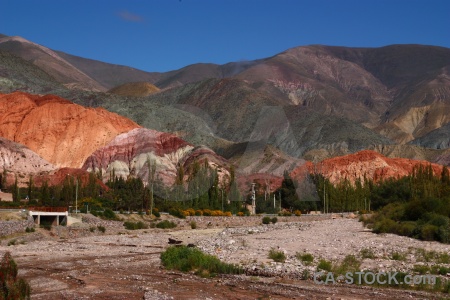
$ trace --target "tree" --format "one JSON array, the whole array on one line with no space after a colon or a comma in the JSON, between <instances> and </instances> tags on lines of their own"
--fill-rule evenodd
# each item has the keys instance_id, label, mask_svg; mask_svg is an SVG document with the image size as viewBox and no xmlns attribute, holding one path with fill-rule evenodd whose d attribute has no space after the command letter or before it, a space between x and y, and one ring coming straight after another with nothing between
<instances>
[{"instance_id":1,"label":"tree","mask_svg":"<svg viewBox=\"0 0 450 300\"><path fill-rule=\"evenodd\" d=\"M156 178L155 173L156 175L156 165L155 161L151 161L149 156L147 156L147 160L148 174L148 185L150 189L150 200L149 198L150 204L150 215L154 214L153 213L154 199L154 185ZM146 204L146 208L147 210L147 206Z\"/></svg>"},{"instance_id":2,"label":"tree","mask_svg":"<svg viewBox=\"0 0 450 300\"><path fill-rule=\"evenodd\" d=\"M15 177L15 181L12 190L13 202L19 202L21 198L20 191L18 184L18 178L16 173Z\"/></svg>"},{"instance_id":3,"label":"tree","mask_svg":"<svg viewBox=\"0 0 450 300\"><path fill-rule=\"evenodd\" d=\"M4 168L2 174L0 174L0 190L8 188L7 187L7 181L6 183L7 177L7 172L6 168Z\"/></svg>"},{"instance_id":4,"label":"tree","mask_svg":"<svg viewBox=\"0 0 450 300\"><path fill-rule=\"evenodd\" d=\"M42 203L44 205L51 205L50 200L50 189L49 189L47 181L46 181L42 184L41 188L41 192L40 190Z\"/></svg>"},{"instance_id":5,"label":"tree","mask_svg":"<svg viewBox=\"0 0 450 300\"><path fill-rule=\"evenodd\" d=\"M32 200L33 198L34 187L33 184L33 175L30 175L29 180L27 192L27 196L29 200Z\"/></svg>"},{"instance_id":6,"label":"tree","mask_svg":"<svg viewBox=\"0 0 450 300\"><path fill-rule=\"evenodd\" d=\"M238 186L235 177L235 170L234 166L231 166L230 171L230 181L229 194L229 198L231 206L231 210L234 214L235 213L239 212L240 208L241 200L242 197L238 188Z\"/></svg>"},{"instance_id":7,"label":"tree","mask_svg":"<svg viewBox=\"0 0 450 300\"><path fill-rule=\"evenodd\" d=\"M18 273L18 268L10 253L6 252L3 257L1 262L0 269L0 299L30 299L30 295L31 291L30 285L23 279L17 277Z\"/></svg>"}]
</instances>

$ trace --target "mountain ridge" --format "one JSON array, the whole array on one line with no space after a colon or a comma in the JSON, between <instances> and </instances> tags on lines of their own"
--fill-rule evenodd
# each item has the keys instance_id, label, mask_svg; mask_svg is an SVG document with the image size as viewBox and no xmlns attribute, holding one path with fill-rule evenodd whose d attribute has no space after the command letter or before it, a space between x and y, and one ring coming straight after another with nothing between
<instances>
[{"instance_id":1,"label":"mountain ridge","mask_svg":"<svg viewBox=\"0 0 450 300\"><path fill-rule=\"evenodd\" d=\"M229 152L227 148L242 143L262 141L296 157L305 155L310 158L323 159L330 156L349 154L366 148L379 149L388 145L404 145L411 144L436 148L447 147L448 139L445 134L450 117L450 49L437 46L399 44L380 47L352 47L313 45L294 47L269 57L252 61L232 62L223 65L205 63L193 64L180 69L162 73L142 71L124 66L118 66L82 58L56 51L52 52L79 69L104 88L105 82L123 83L129 73L131 81L146 81L161 88L161 92L135 100L128 97L106 94L87 88L89 82L79 83L79 87L85 86L84 90L76 89L78 83L70 84L53 81L41 74L38 80L27 78L10 68L0 65L0 90L17 87L21 90L26 88L54 90L56 94L80 104L94 107L102 106L109 110L128 117L142 126L160 131L173 132L195 145L204 144L216 151ZM261 133L272 127L277 129L282 135L265 136ZM405 146L389 152L401 155L402 149L415 156L414 151ZM285 121L271 119L270 112ZM5 57L4 65L14 59ZM23 69L32 67L23 62ZM323 122L331 124L327 129Z\"/></svg>"}]
</instances>

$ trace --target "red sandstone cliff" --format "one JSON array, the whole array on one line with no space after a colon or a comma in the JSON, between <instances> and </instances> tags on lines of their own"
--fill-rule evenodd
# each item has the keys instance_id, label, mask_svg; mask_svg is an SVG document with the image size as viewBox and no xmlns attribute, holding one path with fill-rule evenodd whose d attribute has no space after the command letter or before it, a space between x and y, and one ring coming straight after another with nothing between
<instances>
[{"instance_id":1,"label":"red sandstone cliff","mask_svg":"<svg viewBox=\"0 0 450 300\"><path fill-rule=\"evenodd\" d=\"M439 175L442 171L442 166L437 164L432 164L427 161L398 158L388 158L374 151L364 150L353 154L327 159L315 165L309 162L308 168L311 173L315 172L323 174L327 178L329 178L332 183L336 184L342 180L347 179L353 182L357 179L363 180L365 178L376 181L393 177L397 178L411 174L414 168L420 165L427 166L431 165L435 174Z\"/></svg>"},{"instance_id":2,"label":"red sandstone cliff","mask_svg":"<svg viewBox=\"0 0 450 300\"><path fill-rule=\"evenodd\" d=\"M99 148L105 145L119 134L139 127L136 123L126 118L99 108L86 108L59 97L51 95L41 96L18 92L8 94L0 94L0 136L25 145L45 159L58 167L68 167L79 168L90 154Z\"/></svg>"}]
</instances>

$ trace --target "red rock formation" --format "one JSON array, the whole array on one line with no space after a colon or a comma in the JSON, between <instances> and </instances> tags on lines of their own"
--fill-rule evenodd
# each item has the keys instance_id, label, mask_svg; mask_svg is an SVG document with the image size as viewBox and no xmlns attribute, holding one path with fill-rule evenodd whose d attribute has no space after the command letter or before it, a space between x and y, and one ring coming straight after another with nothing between
<instances>
[{"instance_id":1,"label":"red rock formation","mask_svg":"<svg viewBox=\"0 0 450 300\"><path fill-rule=\"evenodd\" d=\"M62 185L69 175L78 179L79 187L88 185L89 179L90 173L81 169L67 168L62 168L44 175L39 175L33 178L34 185L39 188L45 181L50 186L58 185ZM97 179L96 181L99 186L104 190L108 190L109 189L102 181Z\"/></svg>"},{"instance_id":2,"label":"red rock formation","mask_svg":"<svg viewBox=\"0 0 450 300\"><path fill-rule=\"evenodd\" d=\"M172 134L157 131L143 128L138 128L123 134L119 135L107 145L94 152L84 163L83 169L89 171L97 171L102 170L104 180L109 179L113 169L116 176L128 177L129 175L141 177L145 183L148 179L149 172L147 160L156 166L156 176L160 178L166 185L172 185L175 181L177 170L181 165L184 167L186 180L189 174L190 165L197 161L201 163L207 160L210 166L218 168L220 177L229 176L228 167L228 162L206 147L195 147L183 140Z\"/></svg>"},{"instance_id":3,"label":"red rock formation","mask_svg":"<svg viewBox=\"0 0 450 300\"><path fill-rule=\"evenodd\" d=\"M16 92L10 94L0 95L0 136L25 145L45 159L59 167L80 167L89 155L97 149L105 145L119 134L140 126L128 119L100 108L86 108L59 97L51 95L41 96Z\"/></svg>"},{"instance_id":4,"label":"red rock formation","mask_svg":"<svg viewBox=\"0 0 450 300\"><path fill-rule=\"evenodd\" d=\"M177 164L184 153L194 147L181 139L171 134L143 128L139 128L119 135L107 145L97 150L88 157L83 166L84 170L93 171L102 170L104 180L108 180L113 169L116 176L128 177L129 175L138 176L147 181L148 175L147 159L148 159L157 166L157 175L166 183L172 183L177 171Z\"/></svg>"},{"instance_id":5,"label":"red rock formation","mask_svg":"<svg viewBox=\"0 0 450 300\"><path fill-rule=\"evenodd\" d=\"M323 161L315 165L311 164L308 165L309 171L323 174L327 178L329 178L331 182L335 184L345 179L354 182L357 178L362 180L365 178L376 181L393 177L397 178L411 174L414 168L420 165L427 166L431 165L435 174L439 175L442 171L442 166L437 164L432 164L426 161L398 158L388 158L374 151L366 150L344 156L331 158Z\"/></svg>"}]
</instances>

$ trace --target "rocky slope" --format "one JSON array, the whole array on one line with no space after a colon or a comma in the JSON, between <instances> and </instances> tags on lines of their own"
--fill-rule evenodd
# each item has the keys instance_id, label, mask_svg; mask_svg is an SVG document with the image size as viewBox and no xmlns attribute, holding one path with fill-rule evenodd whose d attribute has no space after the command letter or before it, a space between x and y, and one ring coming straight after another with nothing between
<instances>
[{"instance_id":1,"label":"rocky slope","mask_svg":"<svg viewBox=\"0 0 450 300\"><path fill-rule=\"evenodd\" d=\"M421 165L425 167L431 165L435 174L441 175L442 169L442 165L432 164L427 161L416 160L396 158L388 158L374 151L366 150L353 154L328 159L316 164L309 164L309 172L316 172L322 174L334 184L338 183L346 179L353 183L358 179L362 181L366 178L376 181L393 177L397 178L411 174L414 167Z\"/></svg>"},{"instance_id":2,"label":"rocky slope","mask_svg":"<svg viewBox=\"0 0 450 300\"><path fill-rule=\"evenodd\" d=\"M57 167L80 167L89 155L98 148L104 146L119 134L139 127L137 124L123 117L100 108L86 108L59 97L51 95L41 96L16 92L9 94L0 94L0 136L13 141L23 144Z\"/></svg>"},{"instance_id":3,"label":"rocky slope","mask_svg":"<svg viewBox=\"0 0 450 300\"><path fill-rule=\"evenodd\" d=\"M5 180L7 186L13 184L16 176L17 175L19 185L24 186L28 183L29 177L47 173L56 169L55 166L32 151L25 146L0 137L0 171L2 175L6 174Z\"/></svg>"},{"instance_id":4,"label":"rocky slope","mask_svg":"<svg viewBox=\"0 0 450 300\"><path fill-rule=\"evenodd\" d=\"M86 160L83 166L84 170L97 172L101 170L103 175L103 180L109 179L114 169L115 176L121 176L126 178L130 175L140 177L147 183L149 175L149 166L155 166L155 176L168 185L172 185L175 181L176 174L179 167L183 166L185 170L188 170L190 165L196 161L202 162L207 159L210 166L220 168L228 165L226 160L217 155L212 151L203 147L195 147L174 135L153 130L141 128L138 128L119 135L105 146L97 150L90 156ZM227 169L223 169L223 174L228 174Z\"/></svg>"},{"instance_id":5,"label":"rocky slope","mask_svg":"<svg viewBox=\"0 0 450 300\"><path fill-rule=\"evenodd\" d=\"M30 173L35 174L43 172L47 172L55 169L55 166L50 163L23 145L16 143L6 139L0 137L0 171L5 169L10 172L17 173L28 174Z\"/></svg>"},{"instance_id":6,"label":"rocky slope","mask_svg":"<svg viewBox=\"0 0 450 300\"><path fill-rule=\"evenodd\" d=\"M0 49L8 51L20 56L21 57L39 67L54 78L59 82L65 84L67 87L103 91L106 89L86 74L61 57L54 51L46 47L37 44L18 36L0 38Z\"/></svg>"}]
</instances>

